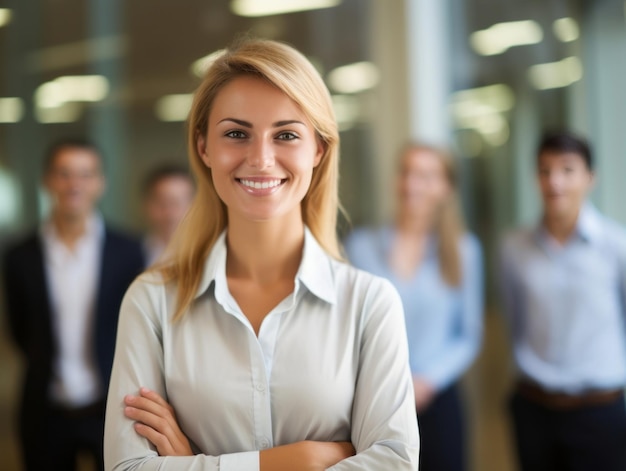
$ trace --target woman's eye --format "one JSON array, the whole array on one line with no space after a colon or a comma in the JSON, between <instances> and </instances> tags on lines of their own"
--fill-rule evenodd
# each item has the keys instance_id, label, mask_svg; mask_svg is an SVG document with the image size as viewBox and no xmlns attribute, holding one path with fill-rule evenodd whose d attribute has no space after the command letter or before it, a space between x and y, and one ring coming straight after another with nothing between
<instances>
[{"instance_id":1,"label":"woman's eye","mask_svg":"<svg viewBox=\"0 0 626 471\"><path fill-rule=\"evenodd\" d=\"M284 140L288 141L293 140L298 138L299 137L295 134L291 132L284 132L282 133L281 133L276 137L280 140Z\"/></svg>"},{"instance_id":2,"label":"woman's eye","mask_svg":"<svg viewBox=\"0 0 626 471\"><path fill-rule=\"evenodd\" d=\"M241 131L237 130L233 130L226 133L225 136L236 139L242 139L246 137L245 133Z\"/></svg>"}]
</instances>

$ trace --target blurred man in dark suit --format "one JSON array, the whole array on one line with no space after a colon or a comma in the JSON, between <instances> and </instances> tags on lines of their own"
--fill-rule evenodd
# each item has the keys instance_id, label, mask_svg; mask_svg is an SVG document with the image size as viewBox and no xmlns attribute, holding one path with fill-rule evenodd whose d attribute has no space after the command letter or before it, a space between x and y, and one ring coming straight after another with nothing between
<instances>
[{"instance_id":1,"label":"blurred man in dark suit","mask_svg":"<svg viewBox=\"0 0 626 471\"><path fill-rule=\"evenodd\" d=\"M53 145L46 156L43 183L51 199L50 215L37 231L7 250L4 259L4 278L8 317L12 335L26 363L19 420L24 462L27 470L75 470L77 453L84 451L93 455L99 469L103 468L102 447L104 406L114 351L119 307L127 287L145 266L140 243L108 227L96 208L105 188L102 157L94 145L84 140L64 140Z\"/></svg>"}]
</instances>

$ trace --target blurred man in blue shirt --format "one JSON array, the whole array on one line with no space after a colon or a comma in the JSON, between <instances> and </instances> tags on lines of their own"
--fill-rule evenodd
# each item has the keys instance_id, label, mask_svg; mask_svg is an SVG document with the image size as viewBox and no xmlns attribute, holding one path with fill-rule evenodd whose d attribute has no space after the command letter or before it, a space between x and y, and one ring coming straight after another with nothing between
<instances>
[{"instance_id":1,"label":"blurred man in blue shirt","mask_svg":"<svg viewBox=\"0 0 626 471\"><path fill-rule=\"evenodd\" d=\"M515 360L520 377L511 402L514 429L522 471L622 471L626 470L626 413L624 395L626 374L626 230L601 214L586 200L594 182L592 153L587 142L574 134L564 132L544 135L537 153L537 176L543 202L543 216L536 228L511 233L503 242L501 254L502 284L504 308L510 323Z\"/></svg>"}]
</instances>

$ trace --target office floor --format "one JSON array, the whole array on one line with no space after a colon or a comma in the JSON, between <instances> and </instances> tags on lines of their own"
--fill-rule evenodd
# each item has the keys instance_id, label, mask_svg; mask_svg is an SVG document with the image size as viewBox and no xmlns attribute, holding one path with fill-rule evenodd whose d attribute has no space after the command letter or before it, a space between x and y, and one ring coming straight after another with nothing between
<instances>
[{"instance_id":1,"label":"office floor","mask_svg":"<svg viewBox=\"0 0 626 471\"><path fill-rule=\"evenodd\" d=\"M514 471L510 434L506 413L506 399L511 378L510 357L501 316L494 313L486 316L484 345L479 359L468 373L463 382L463 388L469 425L469 446L471 455L472 471ZM7 340L4 330L0 328L0 471L21 471L19 456L14 430L16 408L17 388L20 372L20 362L13 349ZM80 462L80 471L90 471L94 465L85 459Z\"/></svg>"}]
</instances>

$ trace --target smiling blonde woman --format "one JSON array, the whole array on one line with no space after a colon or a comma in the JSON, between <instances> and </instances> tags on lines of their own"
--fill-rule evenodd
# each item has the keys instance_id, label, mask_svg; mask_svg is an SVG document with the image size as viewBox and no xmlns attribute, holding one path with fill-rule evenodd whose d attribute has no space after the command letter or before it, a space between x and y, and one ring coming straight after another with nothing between
<instances>
[{"instance_id":1,"label":"smiling blonde woman","mask_svg":"<svg viewBox=\"0 0 626 471\"><path fill-rule=\"evenodd\" d=\"M402 307L398 294L388 282L355 269L340 260L335 224L338 207L338 131L327 89L311 64L295 49L274 41L244 40L213 61L197 92L189 120L189 146L191 165L198 182L197 196L169 251L169 259L134 283L123 302L115 361L108 399L105 438L106 469L213 470L417 470L419 443Z\"/></svg>"}]
</instances>

